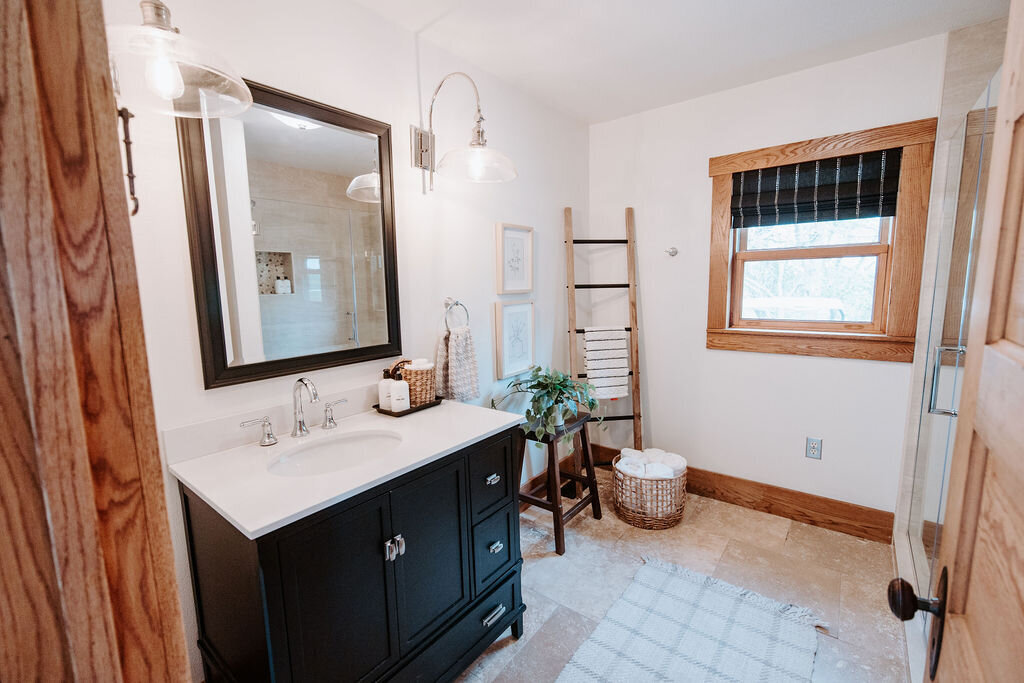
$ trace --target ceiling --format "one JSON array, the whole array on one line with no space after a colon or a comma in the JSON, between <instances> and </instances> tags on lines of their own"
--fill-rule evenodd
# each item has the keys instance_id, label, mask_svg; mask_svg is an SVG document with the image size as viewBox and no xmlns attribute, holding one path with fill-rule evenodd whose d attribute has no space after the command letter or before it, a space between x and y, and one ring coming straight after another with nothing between
<instances>
[{"instance_id":1,"label":"ceiling","mask_svg":"<svg viewBox=\"0 0 1024 683\"><path fill-rule=\"evenodd\" d=\"M349 177L372 171L377 154L377 142L375 136L322 123L315 129L301 130L288 126L272 116L270 107L255 105L237 117L243 122L247 156L288 166ZM289 114L292 119L299 120L304 118Z\"/></svg>"},{"instance_id":2,"label":"ceiling","mask_svg":"<svg viewBox=\"0 0 1024 683\"><path fill-rule=\"evenodd\" d=\"M563 112L590 123L604 121L1005 16L1010 0L612 0L355 0L362 5L420 34L421 38L467 60Z\"/></svg>"}]
</instances>

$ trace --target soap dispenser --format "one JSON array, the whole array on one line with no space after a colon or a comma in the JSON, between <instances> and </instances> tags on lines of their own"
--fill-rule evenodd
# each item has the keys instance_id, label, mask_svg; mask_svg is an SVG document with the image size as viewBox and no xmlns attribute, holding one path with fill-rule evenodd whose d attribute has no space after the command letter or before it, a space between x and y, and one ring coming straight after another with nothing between
<instances>
[{"instance_id":1,"label":"soap dispenser","mask_svg":"<svg viewBox=\"0 0 1024 683\"><path fill-rule=\"evenodd\" d=\"M391 377L388 369L383 369L383 378L378 384L378 390L379 408L382 410L392 410L392 399L391 392L394 381Z\"/></svg>"},{"instance_id":2,"label":"soap dispenser","mask_svg":"<svg viewBox=\"0 0 1024 683\"><path fill-rule=\"evenodd\" d=\"M391 386L391 410L394 412L403 412L410 409L410 391L408 382L403 379L400 371L395 373L395 378Z\"/></svg>"}]
</instances>

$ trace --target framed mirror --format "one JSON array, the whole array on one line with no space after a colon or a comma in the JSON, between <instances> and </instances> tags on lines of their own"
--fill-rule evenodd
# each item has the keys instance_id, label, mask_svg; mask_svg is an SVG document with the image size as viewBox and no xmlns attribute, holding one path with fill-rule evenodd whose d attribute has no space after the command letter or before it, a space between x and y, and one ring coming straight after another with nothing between
<instances>
[{"instance_id":1,"label":"framed mirror","mask_svg":"<svg viewBox=\"0 0 1024 683\"><path fill-rule=\"evenodd\" d=\"M252 108L238 117L219 119L178 119L178 133L204 377L207 389L304 371L400 355L401 349L393 203L390 125L247 81L255 99Z\"/></svg>"}]
</instances>

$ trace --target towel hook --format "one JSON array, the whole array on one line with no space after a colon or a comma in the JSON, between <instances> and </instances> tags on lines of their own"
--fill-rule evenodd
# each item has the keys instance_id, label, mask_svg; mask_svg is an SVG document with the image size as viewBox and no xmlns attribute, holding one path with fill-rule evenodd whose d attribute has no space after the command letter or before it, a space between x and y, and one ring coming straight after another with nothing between
<instances>
[{"instance_id":1,"label":"towel hook","mask_svg":"<svg viewBox=\"0 0 1024 683\"><path fill-rule=\"evenodd\" d=\"M447 297L445 300L445 305L446 307L444 317L445 326L447 330L451 329L449 324L448 315L451 310L456 307L462 308L466 316L466 324L468 327L470 320L470 315L467 307L462 302L451 297Z\"/></svg>"}]
</instances>

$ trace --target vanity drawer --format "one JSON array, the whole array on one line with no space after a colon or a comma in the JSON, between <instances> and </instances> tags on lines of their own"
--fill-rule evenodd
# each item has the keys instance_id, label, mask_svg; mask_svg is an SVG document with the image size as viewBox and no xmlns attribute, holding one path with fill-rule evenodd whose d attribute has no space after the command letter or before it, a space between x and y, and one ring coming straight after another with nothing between
<instances>
[{"instance_id":1,"label":"vanity drawer","mask_svg":"<svg viewBox=\"0 0 1024 683\"><path fill-rule=\"evenodd\" d=\"M511 440L507 438L490 444L469 455L470 493L474 521L481 519L511 500L513 493L513 471L511 452Z\"/></svg>"},{"instance_id":2,"label":"vanity drawer","mask_svg":"<svg viewBox=\"0 0 1024 683\"><path fill-rule=\"evenodd\" d=\"M473 527L473 547L475 586L478 593L508 570L518 559L517 545L518 541L517 525L519 520L512 506L508 505Z\"/></svg>"},{"instance_id":3,"label":"vanity drawer","mask_svg":"<svg viewBox=\"0 0 1024 683\"><path fill-rule=\"evenodd\" d=\"M431 682L456 677L460 671L448 671L479 642L487 637L488 643L507 627L516 614L520 613L521 599L520 578L518 570L512 574L488 595L478 600L466 615L398 672L392 680L399 681Z\"/></svg>"}]
</instances>

